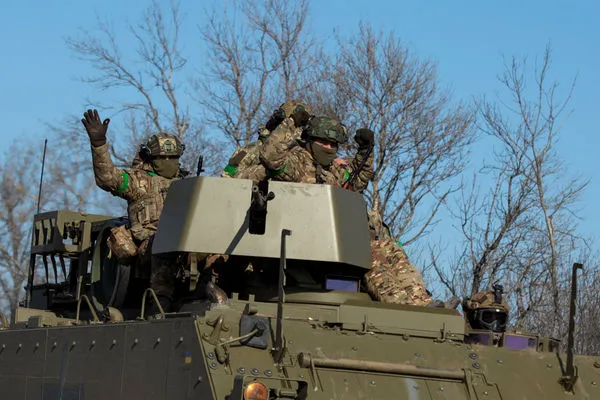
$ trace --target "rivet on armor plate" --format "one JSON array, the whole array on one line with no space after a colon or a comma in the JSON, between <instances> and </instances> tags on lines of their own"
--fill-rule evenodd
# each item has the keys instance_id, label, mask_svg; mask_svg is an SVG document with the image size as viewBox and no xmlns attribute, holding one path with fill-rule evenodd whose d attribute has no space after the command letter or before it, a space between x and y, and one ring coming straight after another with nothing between
<instances>
[{"instance_id":1,"label":"rivet on armor plate","mask_svg":"<svg viewBox=\"0 0 600 400\"><path fill-rule=\"evenodd\" d=\"M245 374L245 368L243 367L239 367L237 370L238 373L241 374Z\"/></svg>"},{"instance_id":2,"label":"rivet on armor plate","mask_svg":"<svg viewBox=\"0 0 600 400\"><path fill-rule=\"evenodd\" d=\"M201 376L200 375L197 379L197 382L200 383L203 381L203 377Z\"/></svg>"},{"instance_id":3,"label":"rivet on armor plate","mask_svg":"<svg viewBox=\"0 0 600 400\"><path fill-rule=\"evenodd\" d=\"M497 360L498 365L499 364L503 364L503 360Z\"/></svg>"},{"instance_id":4,"label":"rivet on armor plate","mask_svg":"<svg viewBox=\"0 0 600 400\"><path fill-rule=\"evenodd\" d=\"M18 344L18 349L21 349L23 347L21 343Z\"/></svg>"},{"instance_id":5,"label":"rivet on armor plate","mask_svg":"<svg viewBox=\"0 0 600 400\"><path fill-rule=\"evenodd\" d=\"M138 344L139 343L139 339L137 338L135 338L134 341L134 345Z\"/></svg>"},{"instance_id":6,"label":"rivet on armor plate","mask_svg":"<svg viewBox=\"0 0 600 400\"><path fill-rule=\"evenodd\" d=\"M472 364L473 368L478 369L480 368L480 364L477 362L475 362Z\"/></svg>"},{"instance_id":7,"label":"rivet on armor plate","mask_svg":"<svg viewBox=\"0 0 600 400\"><path fill-rule=\"evenodd\" d=\"M596 386L596 382L594 381L592 381L591 384L592 386Z\"/></svg>"},{"instance_id":8,"label":"rivet on armor plate","mask_svg":"<svg viewBox=\"0 0 600 400\"><path fill-rule=\"evenodd\" d=\"M218 366L217 363L213 362L212 361L209 365L211 369L217 369Z\"/></svg>"},{"instance_id":9,"label":"rivet on armor plate","mask_svg":"<svg viewBox=\"0 0 600 400\"><path fill-rule=\"evenodd\" d=\"M477 359L478 357L479 356L475 353L470 353L469 356L471 359Z\"/></svg>"},{"instance_id":10,"label":"rivet on armor plate","mask_svg":"<svg viewBox=\"0 0 600 400\"><path fill-rule=\"evenodd\" d=\"M161 338L159 336L156 340L156 342L157 344L161 342Z\"/></svg>"},{"instance_id":11,"label":"rivet on armor plate","mask_svg":"<svg viewBox=\"0 0 600 400\"><path fill-rule=\"evenodd\" d=\"M358 347L354 346L352 348L353 351L358 351Z\"/></svg>"},{"instance_id":12,"label":"rivet on armor plate","mask_svg":"<svg viewBox=\"0 0 600 400\"><path fill-rule=\"evenodd\" d=\"M179 336L179 341L180 343L183 342L184 339L182 335L180 338Z\"/></svg>"},{"instance_id":13,"label":"rivet on armor plate","mask_svg":"<svg viewBox=\"0 0 600 400\"><path fill-rule=\"evenodd\" d=\"M596 368L600 368L600 362L596 361L597 362L594 362L593 366Z\"/></svg>"},{"instance_id":14,"label":"rivet on armor plate","mask_svg":"<svg viewBox=\"0 0 600 400\"><path fill-rule=\"evenodd\" d=\"M414 353L415 358L420 358L421 356L421 354L419 353Z\"/></svg>"},{"instance_id":15,"label":"rivet on armor plate","mask_svg":"<svg viewBox=\"0 0 600 400\"><path fill-rule=\"evenodd\" d=\"M213 352L209 352L207 355L207 356L209 359L213 359L215 358L215 354Z\"/></svg>"},{"instance_id":16,"label":"rivet on armor plate","mask_svg":"<svg viewBox=\"0 0 600 400\"><path fill-rule=\"evenodd\" d=\"M259 369L255 368L254 367L251 371L251 374L256 376L257 375L260 373Z\"/></svg>"},{"instance_id":17,"label":"rivet on armor plate","mask_svg":"<svg viewBox=\"0 0 600 400\"><path fill-rule=\"evenodd\" d=\"M271 370L265 370L264 372L265 376L270 377L271 377L273 373L272 372Z\"/></svg>"},{"instance_id":18,"label":"rivet on armor plate","mask_svg":"<svg viewBox=\"0 0 600 400\"><path fill-rule=\"evenodd\" d=\"M375 386L376 382L373 380L371 380L370 383L370 385Z\"/></svg>"},{"instance_id":19,"label":"rivet on armor plate","mask_svg":"<svg viewBox=\"0 0 600 400\"><path fill-rule=\"evenodd\" d=\"M91 342L91 347L95 346L96 342L97 341L93 340Z\"/></svg>"},{"instance_id":20,"label":"rivet on armor plate","mask_svg":"<svg viewBox=\"0 0 600 400\"><path fill-rule=\"evenodd\" d=\"M548 368L552 368L552 365L550 364L546 364L547 369Z\"/></svg>"},{"instance_id":21,"label":"rivet on armor plate","mask_svg":"<svg viewBox=\"0 0 600 400\"><path fill-rule=\"evenodd\" d=\"M444 390L444 387L440 387L439 390L441 392L445 391Z\"/></svg>"},{"instance_id":22,"label":"rivet on armor plate","mask_svg":"<svg viewBox=\"0 0 600 400\"><path fill-rule=\"evenodd\" d=\"M485 391L482 393L486 396L489 394L487 393L489 392Z\"/></svg>"}]
</instances>

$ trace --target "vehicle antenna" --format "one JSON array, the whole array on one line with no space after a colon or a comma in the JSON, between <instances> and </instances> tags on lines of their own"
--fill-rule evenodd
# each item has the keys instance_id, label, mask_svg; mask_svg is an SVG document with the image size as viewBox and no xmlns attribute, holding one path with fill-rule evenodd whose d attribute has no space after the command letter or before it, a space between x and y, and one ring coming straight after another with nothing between
<instances>
[{"instance_id":1,"label":"vehicle antenna","mask_svg":"<svg viewBox=\"0 0 600 400\"><path fill-rule=\"evenodd\" d=\"M30 308L31 304L31 293L33 286L34 274L36 255L32 252L30 256L29 269L28 273L28 277L26 289L25 306ZM36 215L40 213L41 200L44 170L47 146L47 139L45 139L44 144L40 177L38 194L36 211ZM35 244L35 217L32 226L32 248Z\"/></svg>"},{"instance_id":2,"label":"vehicle antenna","mask_svg":"<svg viewBox=\"0 0 600 400\"><path fill-rule=\"evenodd\" d=\"M561 379L561 382L567 391L571 392L578 377L573 358L575 320L576 308L577 286L577 269L583 269L583 265L580 263L574 263L572 269L572 277L571 288L570 305L569 320L568 335L566 368Z\"/></svg>"}]
</instances>

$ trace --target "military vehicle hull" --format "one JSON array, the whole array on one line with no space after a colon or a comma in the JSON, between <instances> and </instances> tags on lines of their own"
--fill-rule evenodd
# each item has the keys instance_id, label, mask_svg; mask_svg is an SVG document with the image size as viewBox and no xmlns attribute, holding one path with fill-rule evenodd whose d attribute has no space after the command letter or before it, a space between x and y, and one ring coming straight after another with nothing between
<instances>
[{"instance_id":1,"label":"military vehicle hull","mask_svg":"<svg viewBox=\"0 0 600 400\"><path fill-rule=\"evenodd\" d=\"M11 329L0 331L0 382L4 399L243 399L246 388L253 382L259 382L267 388L270 398L327 399L593 399L600 398L600 363L593 357L575 357L579 376L573 393L567 393L560 383L563 356L541 350L538 345L513 349L466 343L462 317L452 310L424 309L418 307L381 305L356 297L344 300L345 294L329 292L312 304L302 303L301 297L284 304L284 318L280 320L282 341L277 349L277 303L233 300L223 305L191 304L179 316L162 320L122 322L80 326ZM266 321L264 349L236 339L244 335L242 320Z\"/></svg>"},{"instance_id":2,"label":"military vehicle hull","mask_svg":"<svg viewBox=\"0 0 600 400\"><path fill-rule=\"evenodd\" d=\"M235 283L246 282L245 293L228 290L229 299L223 303L212 303L203 296L180 301L177 312L165 314L159 309L149 320L146 315L154 297L147 288L147 271L120 264L107 252L106 241L110 229L124 222L121 218L60 211L35 216L30 273L25 304L13 311L11 323L0 317L0 399L45 399L220 399L237 400L298 399L527 400L600 399L600 357L575 356L572 363L558 352L558 341L518 331L494 332L471 330L457 310L385 304L375 301L361 289L360 279L370 266L370 248L365 204L358 194L329 186L273 183L260 189L251 181L196 178L175 183L169 191L153 247L153 254L177 255L177 260L189 260L180 277L193 295L206 254L223 254L238 263L226 264L215 279L217 284L241 262L242 269L233 275Z\"/></svg>"}]
</instances>

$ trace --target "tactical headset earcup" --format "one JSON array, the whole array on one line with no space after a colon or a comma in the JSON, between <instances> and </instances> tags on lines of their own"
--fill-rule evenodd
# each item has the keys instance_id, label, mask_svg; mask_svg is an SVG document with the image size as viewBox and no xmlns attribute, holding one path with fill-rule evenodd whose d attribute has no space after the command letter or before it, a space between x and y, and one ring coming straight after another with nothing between
<instances>
[{"instance_id":1,"label":"tactical headset earcup","mask_svg":"<svg viewBox=\"0 0 600 400\"><path fill-rule=\"evenodd\" d=\"M151 151L149 147L145 144L141 144L140 147L139 153L141 158L145 161L149 161L151 158Z\"/></svg>"}]
</instances>

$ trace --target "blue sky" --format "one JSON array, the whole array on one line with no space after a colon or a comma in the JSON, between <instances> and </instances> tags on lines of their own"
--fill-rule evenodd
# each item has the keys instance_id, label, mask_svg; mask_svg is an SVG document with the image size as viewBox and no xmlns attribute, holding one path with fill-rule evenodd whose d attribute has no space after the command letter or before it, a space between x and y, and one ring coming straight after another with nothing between
<instances>
[{"instance_id":1,"label":"blue sky","mask_svg":"<svg viewBox=\"0 0 600 400\"><path fill-rule=\"evenodd\" d=\"M577 84L571 105L575 112L566 123L558 151L572 173L580 173L592 179L581 204L582 230L586 235L595 235L595 228L600 222L594 206L600 194L600 183L597 178L595 149L600 147L596 114L597 96L600 91L600 74L596 71L600 61L600 25L596 20L600 6L591 1L566 2L562 1L400 1L314 0L312 6L312 30L325 41L337 26L343 35L357 32L359 21L369 22L385 31L394 31L415 54L438 62L441 83L453 89L455 97L467 99L482 94L491 95L500 88L495 76L502 71L502 55L540 56L549 40L553 46L553 61L552 76L565 86L577 75ZM112 92L101 93L76 79L91 73L88 66L74 58L64 44L64 37L77 35L79 27L95 25L95 13L113 21L118 31L124 32L124 20L134 20L147 3L106 0L102 2L64 0L52 2L24 0L17 2L5 2L0 18L0 38L3 54L0 70L2 85L0 100L0 119L3 123L2 151L8 148L13 139L26 136L39 139L41 144L46 131L43 123L60 121L66 116L84 111L87 106L84 99L92 96L110 104ZM183 34L187 39L186 48L198 45L197 26L202 24L204 2L183 0L182 5L187 15ZM481 154L490 151L481 144L474 152ZM196 61L201 60L202 50L194 51Z\"/></svg>"}]
</instances>

